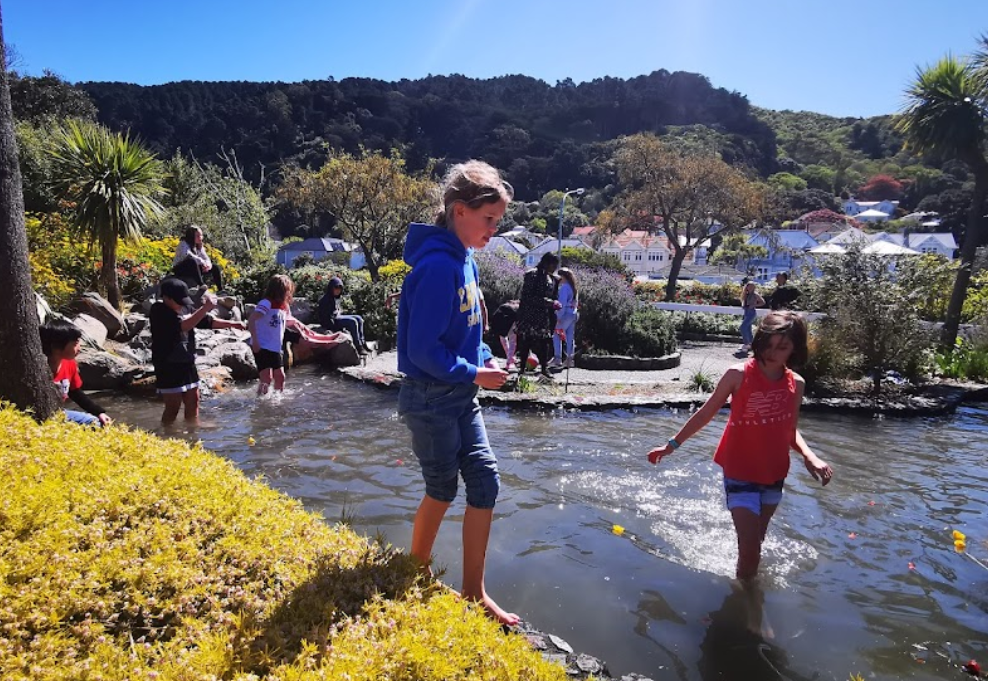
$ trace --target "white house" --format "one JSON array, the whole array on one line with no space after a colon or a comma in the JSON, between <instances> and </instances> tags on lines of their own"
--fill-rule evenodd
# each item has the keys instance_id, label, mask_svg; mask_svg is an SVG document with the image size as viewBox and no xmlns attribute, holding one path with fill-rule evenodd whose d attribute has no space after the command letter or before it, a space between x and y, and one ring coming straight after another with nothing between
<instances>
[{"instance_id":1,"label":"white house","mask_svg":"<svg viewBox=\"0 0 988 681\"><path fill-rule=\"evenodd\" d=\"M357 270L365 266L366 259L360 247L336 238L309 238L302 241L291 242L280 247L275 256L276 262L287 268L291 268L296 258L303 254L311 256L316 262L329 257L335 253L346 254L346 262L351 269Z\"/></svg>"},{"instance_id":2,"label":"white house","mask_svg":"<svg viewBox=\"0 0 988 681\"><path fill-rule=\"evenodd\" d=\"M555 253L559 252L559 242L557 238L550 237L545 239L540 243L525 254L524 262L526 267L535 267L543 255L548 252ZM562 248L579 248L591 250L584 242L579 239L569 238L562 239Z\"/></svg>"},{"instance_id":3,"label":"white house","mask_svg":"<svg viewBox=\"0 0 988 681\"><path fill-rule=\"evenodd\" d=\"M502 235L492 237L482 252L491 253L506 254L523 259L530 250L528 246L521 242L514 240Z\"/></svg>"},{"instance_id":4,"label":"white house","mask_svg":"<svg viewBox=\"0 0 988 681\"><path fill-rule=\"evenodd\" d=\"M926 254L933 254L942 256L949 260L953 260L958 247L952 233L890 233L882 232L872 236L872 241L882 240Z\"/></svg>"},{"instance_id":5,"label":"white house","mask_svg":"<svg viewBox=\"0 0 988 681\"><path fill-rule=\"evenodd\" d=\"M747 244L765 248L767 252L765 257L738 261L738 270L751 271L758 282L771 282L779 272L788 273L799 269L808 262L807 254L820 243L807 231L800 230L762 229L748 232Z\"/></svg>"}]
</instances>

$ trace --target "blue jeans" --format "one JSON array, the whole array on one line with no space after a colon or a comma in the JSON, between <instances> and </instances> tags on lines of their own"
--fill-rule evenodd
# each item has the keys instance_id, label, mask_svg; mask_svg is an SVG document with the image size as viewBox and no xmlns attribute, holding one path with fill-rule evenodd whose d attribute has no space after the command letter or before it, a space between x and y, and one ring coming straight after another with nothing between
<instances>
[{"instance_id":1,"label":"blue jeans","mask_svg":"<svg viewBox=\"0 0 988 681\"><path fill-rule=\"evenodd\" d=\"M334 332L347 331L352 338L354 343L358 348L362 348L365 344L364 333L364 322L362 317L358 315L340 315L334 319L327 329Z\"/></svg>"},{"instance_id":2,"label":"blue jeans","mask_svg":"<svg viewBox=\"0 0 988 681\"><path fill-rule=\"evenodd\" d=\"M88 425L102 427L102 425L97 416L83 412L68 410L64 411L66 419L70 422L81 425Z\"/></svg>"},{"instance_id":3,"label":"blue jeans","mask_svg":"<svg viewBox=\"0 0 988 681\"><path fill-rule=\"evenodd\" d=\"M752 323L755 321L756 315L756 308L751 308L744 311L742 318L740 329L741 334L744 344L751 346L753 339Z\"/></svg>"},{"instance_id":4,"label":"blue jeans","mask_svg":"<svg viewBox=\"0 0 988 681\"><path fill-rule=\"evenodd\" d=\"M420 463L428 497L447 503L455 500L459 476L463 477L469 506L480 509L494 508L500 485L496 459L490 447L477 395L478 387L473 384L454 384L404 378L399 394L398 413L411 432L413 450Z\"/></svg>"},{"instance_id":5,"label":"blue jeans","mask_svg":"<svg viewBox=\"0 0 988 681\"><path fill-rule=\"evenodd\" d=\"M574 355L575 343L575 328L579 317L578 313L572 313L557 317L556 328L564 331L566 339L566 355L568 359L572 359ZM558 334L553 334L554 358L561 362L562 360L562 342Z\"/></svg>"}]
</instances>

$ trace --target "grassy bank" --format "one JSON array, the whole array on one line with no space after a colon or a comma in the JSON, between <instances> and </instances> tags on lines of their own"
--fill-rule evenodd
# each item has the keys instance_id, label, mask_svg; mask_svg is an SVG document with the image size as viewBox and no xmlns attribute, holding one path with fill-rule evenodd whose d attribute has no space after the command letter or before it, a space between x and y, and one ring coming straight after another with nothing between
<instances>
[{"instance_id":1,"label":"grassy bank","mask_svg":"<svg viewBox=\"0 0 988 681\"><path fill-rule=\"evenodd\" d=\"M543 661L520 636L505 635L475 607L418 581L408 556L309 514L295 501L243 476L232 464L200 448L119 427L103 433L57 421L40 426L9 407L0 409L0 479L5 481L0 503L0 679L296 679L565 679L564 669Z\"/></svg>"}]
</instances>

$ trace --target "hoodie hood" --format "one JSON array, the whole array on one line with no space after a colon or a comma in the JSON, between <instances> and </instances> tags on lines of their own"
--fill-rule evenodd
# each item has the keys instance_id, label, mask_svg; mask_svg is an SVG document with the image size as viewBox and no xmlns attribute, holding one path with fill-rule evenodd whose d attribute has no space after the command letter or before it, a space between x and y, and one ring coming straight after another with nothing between
<instances>
[{"instance_id":1,"label":"hoodie hood","mask_svg":"<svg viewBox=\"0 0 988 681\"><path fill-rule=\"evenodd\" d=\"M329 281L327 285L327 293L332 293L334 289L338 287L342 289L343 287L343 282L340 277L333 276Z\"/></svg>"},{"instance_id":2,"label":"hoodie hood","mask_svg":"<svg viewBox=\"0 0 988 681\"><path fill-rule=\"evenodd\" d=\"M464 261L467 256L467 250L457 236L449 230L434 225L418 223L411 223L404 247L403 259L409 266L413 267L426 256L435 253L446 253L458 261Z\"/></svg>"}]
</instances>

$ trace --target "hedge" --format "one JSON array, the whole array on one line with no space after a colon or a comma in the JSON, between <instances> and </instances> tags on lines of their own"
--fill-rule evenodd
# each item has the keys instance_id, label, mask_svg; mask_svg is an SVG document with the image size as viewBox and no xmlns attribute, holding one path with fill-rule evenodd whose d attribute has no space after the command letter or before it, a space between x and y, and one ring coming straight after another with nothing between
<instances>
[{"instance_id":1,"label":"hedge","mask_svg":"<svg viewBox=\"0 0 988 681\"><path fill-rule=\"evenodd\" d=\"M507 635L478 609L437 586L423 583L409 557L392 547L361 537L342 525L331 526L293 500L241 474L231 463L198 447L115 425L104 432L68 424L60 415L42 426L7 405L0 407L0 471L5 487L0 503L0 677L6 680L261 679L492 679L565 679L563 668L544 661L521 636Z\"/></svg>"}]
</instances>

